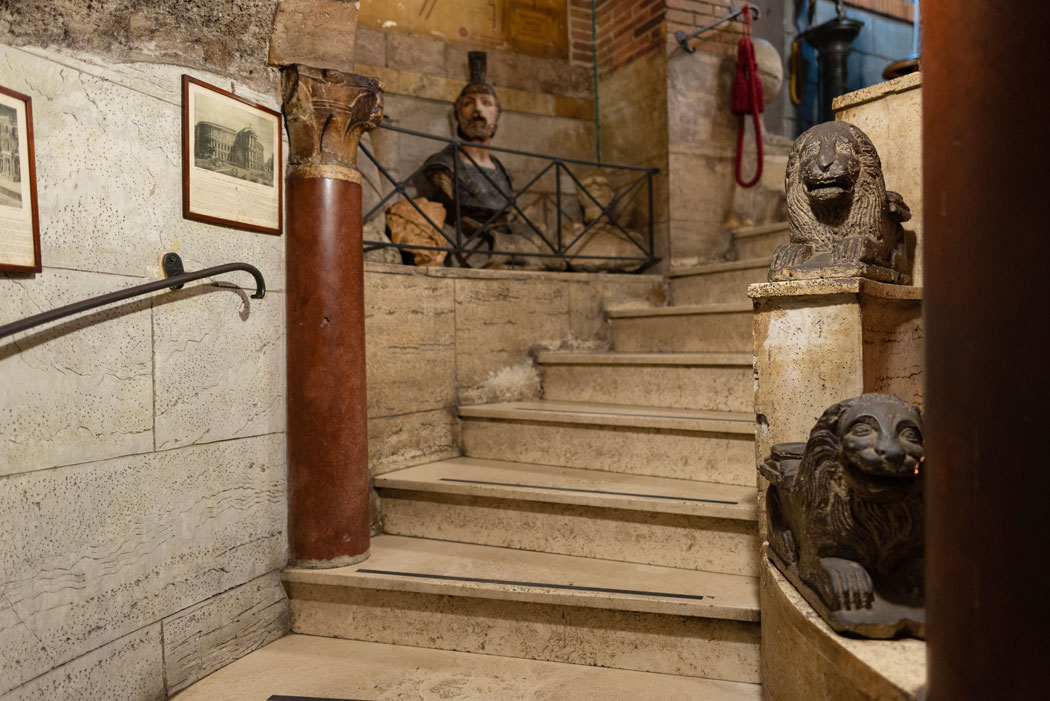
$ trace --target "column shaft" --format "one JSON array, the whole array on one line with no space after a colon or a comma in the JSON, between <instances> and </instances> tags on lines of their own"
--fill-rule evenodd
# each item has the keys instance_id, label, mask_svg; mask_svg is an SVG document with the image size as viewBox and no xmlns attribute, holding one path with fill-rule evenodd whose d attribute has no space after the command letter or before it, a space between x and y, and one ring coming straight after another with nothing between
<instances>
[{"instance_id":1,"label":"column shaft","mask_svg":"<svg viewBox=\"0 0 1050 701\"><path fill-rule=\"evenodd\" d=\"M1046 205L1049 187L1045 128L1045 96L1048 92L1045 29L1050 19L1046 3L931 0L922 3L923 126L925 247L927 518L927 617L930 701L965 701L969 699L1031 699L1044 697L1048 598L1040 557L1047 549L1046 503L1050 478L1042 425L1050 375L1046 364L1048 231Z\"/></svg>"}]
</instances>

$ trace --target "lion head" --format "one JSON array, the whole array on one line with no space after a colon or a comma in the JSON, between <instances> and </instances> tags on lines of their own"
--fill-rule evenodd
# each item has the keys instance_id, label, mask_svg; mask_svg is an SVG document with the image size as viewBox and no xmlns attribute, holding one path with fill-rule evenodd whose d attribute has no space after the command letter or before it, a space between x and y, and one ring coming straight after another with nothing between
<instances>
[{"instance_id":1,"label":"lion head","mask_svg":"<svg viewBox=\"0 0 1050 701\"><path fill-rule=\"evenodd\" d=\"M846 122L834 121L815 125L796 139L787 166L785 180L792 243L804 243L826 250L845 235L866 235L881 241L883 234L883 219L887 198L880 160L872 141L858 128Z\"/></svg>"},{"instance_id":2,"label":"lion head","mask_svg":"<svg viewBox=\"0 0 1050 701\"><path fill-rule=\"evenodd\" d=\"M924 459L921 415L917 407L893 395L872 393L838 403L827 409L815 425L807 445L807 453L811 453L818 471L834 472L853 491L873 501L882 502L898 500L921 481L920 469Z\"/></svg>"}]
</instances>

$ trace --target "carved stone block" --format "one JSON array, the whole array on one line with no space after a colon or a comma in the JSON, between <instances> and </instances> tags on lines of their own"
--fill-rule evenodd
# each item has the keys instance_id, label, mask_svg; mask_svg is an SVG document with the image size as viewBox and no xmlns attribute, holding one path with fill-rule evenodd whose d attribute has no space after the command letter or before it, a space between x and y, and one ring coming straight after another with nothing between
<instances>
[{"instance_id":1,"label":"carved stone block","mask_svg":"<svg viewBox=\"0 0 1050 701\"><path fill-rule=\"evenodd\" d=\"M909 244L901 223L910 219L910 211L899 194L886 190L880 160L872 142L860 129L845 121L819 123L798 137L790 155L786 172L786 187L790 243L779 246L773 256L769 273L769 281L826 278L861 277L888 283L909 284Z\"/></svg>"},{"instance_id":2,"label":"carved stone block","mask_svg":"<svg viewBox=\"0 0 1050 701\"><path fill-rule=\"evenodd\" d=\"M921 413L917 407L889 394L867 394L830 406L815 424L807 443L780 443L758 468L771 483L765 497L770 557L834 630L872 638L891 638L904 633L924 638L924 561L922 464L924 459Z\"/></svg>"},{"instance_id":3,"label":"carved stone block","mask_svg":"<svg viewBox=\"0 0 1050 701\"><path fill-rule=\"evenodd\" d=\"M317 69L302 65L290 65L282 69L283 106L289 141L288 164L293 169L306 169L310 175L360 180L356 170L358 143L362 134L378 125L382 118L383 104L382 99L383 83L376 79L338 71ZM338 171L352 171L354 176L340 175Z\"/></svg>"}]
</instances>

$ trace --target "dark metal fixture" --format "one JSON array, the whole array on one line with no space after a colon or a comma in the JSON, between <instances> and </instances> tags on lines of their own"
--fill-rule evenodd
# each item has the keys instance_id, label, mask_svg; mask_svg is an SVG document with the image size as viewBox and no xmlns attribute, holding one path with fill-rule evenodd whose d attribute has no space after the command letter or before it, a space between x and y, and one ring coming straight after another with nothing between
<instances>
[{"instance_id":1,"label":"dark metal fixture","mask_svg":"<svg viewBox=\"0 0 1050 701\"><path fill-rule=\"evenodd\" d=\"M258 268L246 263L230 263L194 272L171 275L163 279L131 287L91 298L67 305L0 326L0 339L25 330L99 307L168 288L173 290L181 288L185 283L228 272L242 270L251 274L255 279L257 290L250 298L257 299L264 299L266 288L264 279ZM164 267L166 275L170 269L182 269L182 261L176 253L167 253L164 258Z\"/></svg>"},{"instance_id":2,"label":"dark metal fixture","mask_svg":"<svg viewBox=\"0 0 1050 701\"><path fill-rule=\"evenodd\" d=\"M741 16L744 12L745 8L739 8L710 24L700 28L688 35L684 30L678 30L675 34L677 40L683 51L690 53L695 53L696 48L689 46L689 40L726 22L731 21ZM746 9L750 9L754 20L760 19L761 13L758 7L748 4Z\"/></svg>"},{"instance_id":3,"label":"dark metal fixture","mask_svg":"<svg viewBox=\"0 0 1050 701\"><path fill-rule=\"evenodd\" d=\"M805 31L800 37L810 45L817 49L822 78L821 91L821 121L830 121L834 119L832 104L834 98L848 91L848 58L851 51L851 44L864 26L863 22L845 17L841 12L836 18Z\"/></svg>"},{"instance_id":4,"label":"dark metal fixture","mask_svg":"<svg viewBox=\"0 0 1050 701\"><path fill-rule=\"evenodd\" d=\"M413 200L407 190L407 185L422 172L422 165L405 179L397 180L364 145L359 149L377 168L379 172L394 188L363 216L363 222L368 223L396 194L405 199L449 245L432 246L374 241L364 241L366 247L390 247L402 250L430 250L451 252L463 266L469 267L467 260L472 254L503 255L536 258L557 258L565 261L570 267L573 260L637 261L641 271L659 260L654 254L653 176L660 170L646 167L617 165L557 157L520 150L473 144L468 145L496 152L541 159L549 162L517 192L504 192L463 148L463 141L433 135L381 123L380 128L456 146L454 164L457 168L461 158L473 164L504 199L505 205L475 231L465 236L460 216L449 216L449 225L455 224L455 237L434 222ZM550 252L542 253L509 252L478 248L484 234L498 225L502 216L513 211L543 242ZM519 205L521 196L553 168L555 174L557 223L553 240L535 223L526 216ZM563 242L561 173L569 174L578 191L602 209L602 215L589 223L571 241ZM638 256L600 256L568 254L569 250L596 225L604 220L615 227L640 251ZM583 186L569 166L580 166L640 174L605 207ZM644 181L648 194L648 232L646 240L623 227L615 218L615 212L620 202ZM459 212L459 188L454 188L455 213Z\"/></svg>"}]
</instances>

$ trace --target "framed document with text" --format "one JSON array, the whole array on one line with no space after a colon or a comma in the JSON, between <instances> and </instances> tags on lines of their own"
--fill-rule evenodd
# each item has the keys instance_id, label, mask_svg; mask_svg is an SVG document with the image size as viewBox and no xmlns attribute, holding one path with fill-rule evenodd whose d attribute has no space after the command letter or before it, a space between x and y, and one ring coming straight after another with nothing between
<instances>
[{"instance_id":1,"label":"framed document with text","mask_svg":"<svg viewBox=\"0 0 1050 701\"><path fill-rule=\"evenodd\" d=\"M41 272L41 263L31 102L30 97L0 86L0 270L30 272Z\"/></svg>"},{"instance_id":2,"label":"framed document with text","mask_svg":"<svg viewBox=\"0 0 1050 701\"><path fill-rule=\"evenodd\" d=\"M183 214L185 218L270 234L281 235L283 197L281 119L280 113L183 74Z\"/></svg>"}]
</instances>

